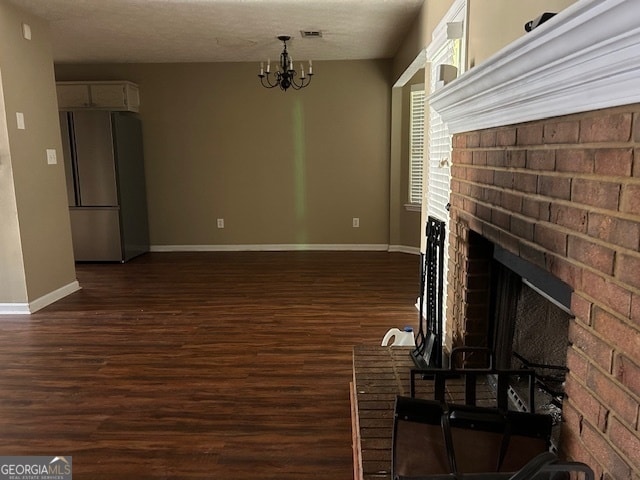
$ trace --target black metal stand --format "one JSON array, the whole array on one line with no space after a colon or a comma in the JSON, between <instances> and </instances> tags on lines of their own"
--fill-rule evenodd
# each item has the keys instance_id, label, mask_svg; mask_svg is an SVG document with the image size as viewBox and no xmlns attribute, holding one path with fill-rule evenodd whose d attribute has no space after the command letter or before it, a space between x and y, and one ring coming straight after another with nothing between
<instances>
[{"instance_id":1,"label":"black metal stand","mask_svg":"<svg viewBox=\"0 0 640 480\"><path fill-rule=\"evenodd\" d=\"M416 339L416 347L411 353L414 362L418 368L426 368L433 367L442 368L443 360L442 338L443 334L443 298L444 280L443 276L444 264L445 223L429 215L426 227L426 253L421 255L420 275L419 322L419 327ZM425 295L426 297L426 313L424 309Z\"/></svg>"}]
</instances>

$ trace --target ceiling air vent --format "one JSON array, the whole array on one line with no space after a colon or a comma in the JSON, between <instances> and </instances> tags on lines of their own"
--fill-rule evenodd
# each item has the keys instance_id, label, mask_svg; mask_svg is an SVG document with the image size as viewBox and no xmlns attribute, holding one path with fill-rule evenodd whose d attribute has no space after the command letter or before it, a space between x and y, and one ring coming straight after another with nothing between
<instances>
[{"instance_id":1,"label":"ceiling air vent","mask_svg":"<svg viewBox=\"0 0 640 480\"><path fill-rule=\"evenodd\" d=\"M301 30L301 37L304 38L320 38L322 37L322 33L321 31L313 30Z\"/></svg>"}]
</instances>

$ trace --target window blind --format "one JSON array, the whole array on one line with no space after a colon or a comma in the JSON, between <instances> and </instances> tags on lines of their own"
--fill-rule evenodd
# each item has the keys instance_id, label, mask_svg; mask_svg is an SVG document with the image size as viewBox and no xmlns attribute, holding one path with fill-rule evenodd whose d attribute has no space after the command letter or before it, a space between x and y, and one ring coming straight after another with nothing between
<instances>
[{"instance_id":1,"label":"window blind","mask_svg":"<svg viewBox=\"0 0 640 480\"><path fill-rule=\"evenodd\" d=\"M421 205L422 201L423 169L424 158L425 132L424 126L425 116L425 104L426 94L423 87L420 89L412 89L411 93L410 110L410 168L409 191L409 203Z\"/></svg>"},{"instance_id":2,"label":"window blind","mask_svg":"<svg viewBox=\"0 0 640 480\"><path fill-rule=\"evenodd\" d=\"M447 236L450 217L447 207L450 197L451 161L451 136L448 131L447 126L437 112L429 106L428 111L429 127L428 136L426 170L428 174L426 179L427 197L427 215L432 216L445 222L447 226ZM438 34L434 34L434 40L427 50L427 57L430 67L430 77L429 94L435 92L443 83L439 77L440 65L451 65L461 72L463 38L450 38L448 30L448 22L462 22L466 14L466 0L456 0L450 11L447 15L448 19L440 23L436 29ZM443 295L446 299L448 294L448 283L449 249L445 247L444 252L443 277L444 275ZM448 318L447 303L445 300L443 307L444 318ZM464 37L464 29L461 25L458 30ZM443 325L445 334L447 327L446 320Z\"/></svg>"},{"instance_id":3,"label":"window blind","mask_svg":"<svg viewBox=\"0 0 640 480\"><path fill-rule=\"evenodd\" d=\"M449 202L450 188L450 174L451 138L446 125L442 120L440 116L433 108L429 107L429 131L428 152L429 172L427 192L428 197L427 208L428 214L448 223L449 216L446 206ZM459 69L459 39L446 40L430 60L431 70L430 92L433 93L439 87L438 70L440 65L452 65Z\"/></svg>"}]
</instances>

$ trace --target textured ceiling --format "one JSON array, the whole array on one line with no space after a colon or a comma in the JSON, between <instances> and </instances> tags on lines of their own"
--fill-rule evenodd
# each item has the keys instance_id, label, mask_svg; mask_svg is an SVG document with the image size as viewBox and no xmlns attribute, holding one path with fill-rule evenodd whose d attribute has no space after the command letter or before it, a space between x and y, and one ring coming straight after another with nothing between
<instances>
[{"instance_id":1,"label":"textured ceiling","mask_svg":"<svg viewBox=\"0 0 640 480\"><path fill-rule=\"evenodd\" d=\"M20 8L47 20L50 24L54 62L213 62L258 61L277 58L282 45L276 37L283 34L292 36L289 49L294 59L334 60L389 58L393 56L420 9L424 0L8 0ZM300 30L321 30L323 38L301 38Z\"/></svg>"}]
</instances>

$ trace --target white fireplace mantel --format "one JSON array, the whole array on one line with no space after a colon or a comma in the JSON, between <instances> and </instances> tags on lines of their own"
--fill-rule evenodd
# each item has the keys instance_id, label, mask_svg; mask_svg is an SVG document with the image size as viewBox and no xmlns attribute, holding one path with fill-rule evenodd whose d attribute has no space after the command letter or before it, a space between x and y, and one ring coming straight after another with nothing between
<instances>
[{"instance_id":1,"label":"white fireplace mantel","mask_svg":"<svg viewBox=\"0 0 640 480\"><path fill-rule=\"evenodd\" d=\"M640 0L579 0L553 18L519 39L430 96L430 103L448 124L450 133L470 131L609 107L636 103L640 102Z\"/></svg>"}]
</instances>

